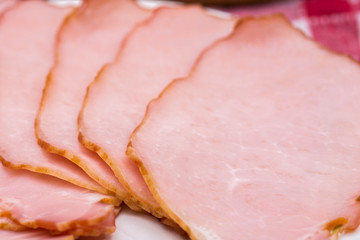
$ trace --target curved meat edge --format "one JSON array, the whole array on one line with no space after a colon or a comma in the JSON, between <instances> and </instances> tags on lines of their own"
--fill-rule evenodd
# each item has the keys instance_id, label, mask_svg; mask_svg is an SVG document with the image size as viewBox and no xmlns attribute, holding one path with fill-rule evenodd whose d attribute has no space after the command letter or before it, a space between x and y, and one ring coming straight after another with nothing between
<instances>
[{"instance_id":1,"label":"curved meat edge","mask_svg":"<svg viewBox=\"0 0 360 240\"><path fill-rule=\"evenodd\" d=\"M62 156L71 161L77 165L82 169L93 179L101 185L117 195L121 199L132 209L136 211L141 211L141 208L139 208L137 203L123 187L116 186L105 180L98 175L94 170L87 166L86 161L83 160L81 156L76 153L72 152L71 150L63 149L52 144L48 142L41 137L40 121L40 117L44 109L44 101L46 101L47 96L47 89L50 84L52 80L52 76L53 68L49 74L46 81L45 87L43 90L43 94L38 112L35 123L35 128L36 136L38 140L38 144L45 150L58 155ZM66 28L67 22L71 21L71 19L76 17L77 13L76 10L70 15L69 15L60 28L59 33L60 33L62 28ZM151 14L150 10L143 9L135 3L131 3L137 6L138 8ZM58 33L56 42L61 42L59 34ZM59 60L59 56L55 56L55 63ZM132 2L131 0L127 1ZM86 2L90 2L89 0Z\"/></svg>"},{"instance_id":2,"label":"curved meat edge","mask_svg":"<svg viewBox=\"0 0 360 240\"><path fill-rule=\"evenodd\" d=\"M0 225L0 229L14 231L23 231L29 229L25 227L21 225L20 225L10 219L11 218L6 217L2 217L1 215L3 214L0 213Z\"/></svg>"},{"instance_id":3,"label":"curved meat edge","mask_svg":"<svg viewBox=\"0 0 360 240\"><path fill-rule=\"evenodd\" d=\"M109 195L114 195L114 193L100 186L89 181L85 184L82 182L70 177L71 176L67 176L60 171L56 171L56 170L41 166L35 167L31 165L23 164L18 165L11 162L7 160L0 156L0 162L6 167L13 169L25 169L30 171L39 173L52 176L68 182L72 183L77 186L81 187L101 193ZM120 200L113 203L116 205L116 206L120 204Z\"/></svg>"},{"instance_id":4,"label":"curved meat edge","mask_svg":"<svg viewBox=\"0 0 360 240\"><path fill-rule=\"evenodd\" d=\"M79 134L78 138L81 143L88 149L97 153L112 169L122 184L130 193L133 201L146 211L159 218L165 217L162 220L162 222L167 225L177 228L179 227L171 221L168 221L168 216L166 212L158 205L156 205L138 195L124 177L121 171L114 166L115 159L112 159L110 155L106 152L98 145L90 140L82 133L82 129L81 127L84 120L84 110L87 104L90 92L91 87L101 80L102 72L106 69L107 65L105 65L99 72L97 76L92 83L88 86L85 98L84 99L83 105L78 117ZM128 41L131 40L131 36L137 31L137 29L147 25L150 21L151 22L162 9L166 9L168 7L161 7L153 11L152 17L137 25L127 36L124 40L118 55L121 56L122 49L126 46ZM210 14L200 5L192 4L190 5L181 6L182 8L186 8L197 7L201 8L204 14ZM223 18L216 16L210 16L214 18L223 20ZM203 47L206 48L206 46Z\"/></svg>"},{"instance_id":5,"label":"curved meat edge","mask_svg":"<svg viewBox=\"0 0 360 240\"><path fill-rule=\"evenodd\" d=\"M15 169L26 169L35 172L37 172L57 177L66 181L71 182L78 186L79 186L105 194L109 194L110 192L94 182L80 169L77 170L71 167L72 164L64 164L64 167L70 167L72 172L78 173L77 178L75 178L67 174L61 172L56 169L51 169L44 166L34 166L30 164L19 163L15 163L10 160L6 159L2 156L0 156L0 161L6 166ZM6 4L0 5L0 7L6 11L2 13L8 12L7 10L12 10L21 4L21 2L12 1L8 1ZM67 13L65 13L64 17L72 11L72 8L67 8ZM3 21L3 13L0 20ZM9 4L12 2L14 3L9 7ZM49 157L53 157L50 154ZM52 7L55 8L57 7Z\"/></svg>"},{"instance_id":6,"label":"curved meat edge","mask_svg":"<svg viewBox=\"0 0 360 240\"><path fill-rule=\"evenodd\" d=\"M142 160L138 155L132 144L133 138L146 121L149 114L151 105L161 100L162 96L176 84L176 82L186 80L195 70L198 64L209 49L224 41L231 38L234 33L233 33L228 36L217 41L210 46L201 53L188 76L184 78L175 79L160 93L158 97L149 102L143 119L139 125L135 129L131 135L126 152L128 156L138 167L145 181L157 202L159 203L161 207L170 217L177 224L187 233L192 240L198 240L198 238L194 235L189 226L168 207L165 201L161 198L156 189L156 185L153 180L154 179L145 167ZM352 232L356 230L360 225L360 217L355 226L347 226L347 220L343 218L338 218L329 222L323 226L323 230L328 232L336 240L337 240L340 234ZM234 32L248 21L257 20L261 20L274 17L282 18L286 23L300 33L305 38L314 42L315 41L305 34L300 30L294 27L288 19L281 14L274 14L272 15L257 17L246 17L239 20L234 28ZM359 62L352 58L350 55L336 52L324 46L319 43L315 42L319 48L323 49L337 55L345 57L360 66ZM320 233L316 233L319 234L319 239L329 239ZM357 200L360 201L360 195Z\"/></svg>"},{"instance_id":7,"label":"curved meat edge","mask_svg":"<svg viewBox=\"0 0 360 240\"><path fill-rule=\"evenodd\" d=\"M56 230L50 230L51 235L58 235L69 234L77 236L98 236L104 234L110 234L115 232L116 228L114 224L115 217L119 212L121 208L117 208L108 215L109 216L104 216L102 220L95 225L89 226L83 225L85 226L76 226L72 229L68 230L64 232ZM21 231L32 230L32 228L27 227L18 223L16 219L12 217L11 213L5 211L0 213L0 229L14 231L19 232ZM77 225L77 223L73 225Z\"/></svg>"},{"instance_id":8,"label":"curved meat edge","mask_svg":"<svg viewBox=\"0 0 360 240\"><path fill-rule=\"evenodd\" d=\"M142 209L158 218L166 217L167 215L159 206L155 206L138 196L135 191L132 190L131 187L122 175L121 171L113 166L114 159L110 158L108 154L99 146L88 139L82 134L81 125L82 120L83 122L83 110L86 106L90 88L98 81L100 81L101 75L106 68L108 64L105 64L102 68L98 73L94 80L89 85L87 88L85 97L82 106L81 110L78 116L78 133L79 131L78 139L83 146L92 151L97 153L111 168L121 183L126 189L130 194L127 200L123 201L128 205L136 204L132 207L139 206L139 208L134 210L142 211ZM159 8L154 10L152 16L146 20L138 24L129 32L123 41L120 47L119 51L120 55L122 50L133 33L139 28L146 25L155 17L157 12L163 8ZM171 223L168 224L171 225Z\"/></svg>"},{"instance_id":9,"label":"curved meat edge","mask_svg":"<svg viewBox=\"0 0 360 240\"><path fill-rule=\"evenodd\" d=\"M53 236L48 233L44 231L36 230L29 230L20 232L16 232L7 230L0 230L0 236L2 239L11 240L19 240L20 235L22 239L33 240L74 240L74 236L70 235L54 236Z\"/></svg>"}]
</instances>

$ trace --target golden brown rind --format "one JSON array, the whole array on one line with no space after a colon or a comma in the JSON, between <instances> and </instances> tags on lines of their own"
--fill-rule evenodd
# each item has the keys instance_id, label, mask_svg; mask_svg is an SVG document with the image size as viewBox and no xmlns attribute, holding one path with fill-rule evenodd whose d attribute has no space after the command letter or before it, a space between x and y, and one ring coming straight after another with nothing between
<instances>
[{"instance_id":1,"label":"golden brown rind","mask_svg":"<svg viewBox=\"0 0 360 240\"><path fill-rule=\"evenodd\" d=\"M88 86L86 94L81 111L78 118L79 134L78 138L82 145L88 149L97 153L110 167L113 171L120 182L124 187L130 194L127 199L124 200L124 202L134 203L139 206L146 211L158 218L167 218L166 225L172 226L176 229L176 223L170 223L169 217L165 211L161 208L140 197L131 187L123 176L120 170L113 166L114 159L111 158L101 147L96 144L92 142L83 135L81 127L83 120L83 112L85 107L86 107L90 92L91 87L95 84L100 81L104 70L106 69L107 65L105 65L100 71L92 83ZM161 7L154 10L152 16L146 20L140 23L129 32L123 41L118 54L118 57L121 57L121 53L126 46L127 42L131 40L131 36L136 32L138 28L145 26L155 18L158 13L169 7ZM191 5L186 5L181 7L185 8L189 8L196 7L200 8L207 14L206 10L200 5L193 4ZM215 16L211 16L215 18L220 18ZM132 208L131 206L128 207Z\"/></svg>"},{"instance_id":2,"label":"golden brown rind","mask_svg":"<svg viewBox=\"0 0 360 240\"><path fill-rule=\"evenodd\" d=\"M9 219L10 218L4 217L0 217L0 229L14 231L23 231L27 229L26 227L18 224Z\"/></svg>"},{"instance_id":3,"label":"golden brown rind","mask_svg":"<svg viewBox=\"0 0 360 240\"><path fill-rule=\"evenodd\" d=\"M53 169L46 168L41 166L37 167L25 164L15 164L11 162L7 161L2 157L0 155L0 160L3 164L5 166L14 169L25 169L31 171L49 175L59 178L66 181L71 182L76 185L90 190L96 191L100 193L109 194L109 191L99 186L95 185L91 185L85 184L82 182L78 181L75 179L65 175L60 172ZM5 12L15 7L20 3L16 1L16 3L9 7ZM67 21L67 18L69 18L69 15L74 14L72 13L71 12L64 21Z\"/></svg>"},{"instance_id":4,"label":"golden brown rind","mask_svg":"<svg viewBox=\"0 0 360 240\"><path fill-rule=\"evenodd\" d=\"M124 188L130 193L124 200L124 201L132 210L140 212L144 210L150 213L154 216L158 218L167 217L166 213L160 208L152 204L139 196L136 192L132 190L130 186L123 176L120 170L113 165L114 159L110 158L109 156L101 147L87 139L82 133L81 127L81 123L83 120L83 110L87 104L89 96L90 88L100 80L103 72L106 69L107 65L106 63L98 73L94 80L87 88L86 95L83 102L82 108L79 114L78 119L79 132L78 139L83 146L92 151L97 153L110 167ZM121 44L119 51L118 56L120 56L122 51L125 47L127 43L136 30L144 26L145 26L155 18L159 11L162 11L162 9L166 9L168 7L161 7L154 10L152 15L147 19L142 22L138 23L126 36Z\"/></svg>"},{"instance_id":5,"label":"golden brown rind","mask_svg":"<svg viewBox=\"0 0 360 240\"><path fill-rule=\"evenodd\" d=\"M40 147L49 152L62 156L71 161L77 165L87 173L89 177L93 179L103 187L107 189L100 192L111 195L116 195L120 200L124 200L127 197L128 193L121 191L116 187L111 185L104 181L93 171L89 168L83 160L76 155L69 151L62 149L56 147L46 142L40 138L40 117L43 111L44 107L44 103L47 98L48 94L48 89L52 82L52 72L55 66L59 64L59 55L57 51L55 51L55 61L54 66L50 72L47 77L40 104L39 110L36 117L35 122L35 133ZM87 1L85 0L81 6L77 8L70 14L66 17L58 31L55 44L54 49L56 49L56 45L60 43L61 39L60 35L62 31L66 26L69 21L77 15L77 11L86 8Z\"/></svg>"},{"instance_id":6,"label":"golden brown rind","mask_svg":"<svg viewBox=\"0 0 360 240\"><path fill-rule=\"evenodd\" d=\"M0 217L5 217L9 219L14 222L14 223L25 227L25 228L36 229L40 228L48 230L54 234L64 233L71 234L78 233L75 235L80 235L80 234L88 236L97 236L101 233L96 230L89 228L89 226L95 226L100 223L104 220L111 214L113 214L114 209L110 208L103 216L85 220L76 220L59 224L54 223L40 220L31 220L23 221L13 217L12 213L8 211L3 211L0 213ZM112 229L104 229L104 233L111 233L115 231L113 227Z\"/></svg>"},{"instance_id":7,"label":"golden brown rind","mask_svg":"<svg viewBox=\"0 0 360 240\"><path fill-rule=\"evenodd\" d=\"M185 80L193 74L197 67L197 66L206 53L210 49L221 43L230 39L234 36L237 31L239 31L243 24L249 21L266 21L270 19L277 18L285 22L302 36L310 41L315 41L307 36L300 30L294 27L288 19L281 14L274 14L272 15L257 17L248 17L239 19L234 29L233 33L226 37L218 40L202 52L196 61L191 71L187 77L179 79L175 79L166 87L162 91L157 98L153 99L148 105L143 119L139 125L135 129L131 135L126 153L131 160L138 166L143 177L154 197L161 207L168 215L176 223L187 233L192 240L197 240L196 236L193 233L188 225L172 211L161 197L156 188L155 179L145 167L142 160L137 153L132 144L133 139L139 129L144 125L148 118L150 111L151 105L161 100L164 94L174 86L176 82ZM354 231L360 224L360 217L356 227L346 225L348 219L344 218L338 218L323 225L323 230L328 231L333 240L337 240L339 235ZM346 57L360 66L360 63L347 54L339 53L332 50L318 43L317 42L317 47L321 48L334 54Z\"/></svg>"},{"instance_id":8,"label":"golden brown rind","mask_svg":"<svg viewBox=\"0 0 360 240\"><path fill-rule=\"evenodd\" d=\"M109 191L97 185L89 185L79 181L74 178L72 178L63 174L59 171L57 171L53 169L48 168L39 166L35 167L31 165L24 164L20 164L18 165L8 161L2 157L0 155L0 162L6 167L13 169L25 169L30 171L48 175L58 178L71 183L77 186L81 187L98 192L104 194L110 195L113 194ZM115 202L120 203L120 199L113 202Z\"/></svg>"}]
</instances>

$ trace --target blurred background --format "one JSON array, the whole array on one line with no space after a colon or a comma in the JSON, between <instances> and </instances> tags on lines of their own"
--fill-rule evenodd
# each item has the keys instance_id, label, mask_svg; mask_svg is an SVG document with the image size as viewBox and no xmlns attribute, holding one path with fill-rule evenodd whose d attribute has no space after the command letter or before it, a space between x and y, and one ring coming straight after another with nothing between
<instances>
[{"instance_id":1,"label":"blurred background","mask_svg":"<svg viewBox=\"0 0 360 240\"><path fill-rule=\"evenodd\" d=\"M184 2L194 2L201 3L209 7L224 11L240 17L249 16L259 16L268 14L281 13L285 15L291 22L309 36L320 42L329 48L342 53L347 54L360 61L360 0L181 0Z\"/></svg>"}]
</instances>

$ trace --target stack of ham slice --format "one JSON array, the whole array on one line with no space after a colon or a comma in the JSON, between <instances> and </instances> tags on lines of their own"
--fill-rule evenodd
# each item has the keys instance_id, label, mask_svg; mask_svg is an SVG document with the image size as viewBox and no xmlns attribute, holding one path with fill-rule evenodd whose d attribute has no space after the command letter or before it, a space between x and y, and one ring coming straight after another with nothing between
<instances>
[{"instance_id":1,"label":"stack of ham slice","mask_svg":"<svg viewBox=\"0 0 360 240\"><path fill-rule=\"evenodd\" d=\"M240 21L232 35L218 42L200 56L189 77L173 81L148 108L146 116L131 138L128 153L141 169L146 181L160 205L194 239L269 239L292 239L303 240L336 238L337 233L354 229L360 224L360 180L358 176L360 169L360 64L344 56L334 54L306 38L281 16L273 16Z\"/></svg>"},{"instance_id":2,"label":"stack of ham slice","mask_svg":"<svg viewBox=\"0 0 360 240\"><path fill-rule=\"evenodd\" d=\"M105 162L94 153L83 147L77 140L78 133L77 118L86 92L86 88L91 82L103 65L113 60L124 37L135 25L150 16L151 12L140 8L134 2L126 0L108 0L104 1L86 0L66 21L59 32L55 52L56 57L55 62L47 81L36 124L36 130L41 146L48 151L64 156L82 168L88 175L105 188L115 193L119 198L123 199L127 198L127 193Z\"/></svg>"},{"instance_id":3,"label":"stack of ham slice","mask_svg":"<svg viewBox=\"0 0 360 240\"><path fill-rule=\"evenodd\" d=\"M139 202L143 209L159 217L166 215L152 196L135 164L125 154L128 141L132 131L140 123L145 111L147 103L153 98L174 78L187 75L200 52L220 37L228 35L232 30L235 21L216 18L205 13L203 9L197 6L189 6L182 8L160 8L155 11L152 18L140 25L129 35L124 43L119 55L115 62L104 67L90 87L79 118L80 132L80 140L86 147L97 152L112 168L116 175L126 188Z\"/></svg>"},{"instance_id":4,"label":"stack of ham slice","mask_svg":"<svg viewBox=\"0 0 360 240\"><path fill-rule=\"evenodd\" d=\"M0 173L0 239L66 240L110 234L116 231L115 220L123 201L133 210L149 212L167 224L186 232L192 240L273 239L319 240L336 238L340 233L356 229L360 222L360 181L358 177L360 152L360 69L358 63L344 56L332 53L305 37L281 16L272 16L254 19L224 19L212 16L199 6L162 7L153 11L144 9L131 0L84 0L80 6L63 8L52 6L41 0L0 0Z\"/></svg>"}]
</instances>

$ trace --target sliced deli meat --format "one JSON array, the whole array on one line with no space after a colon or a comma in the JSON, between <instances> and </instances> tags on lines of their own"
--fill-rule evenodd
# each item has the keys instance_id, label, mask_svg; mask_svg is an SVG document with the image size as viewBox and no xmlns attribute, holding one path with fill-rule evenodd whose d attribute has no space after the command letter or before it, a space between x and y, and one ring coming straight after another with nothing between
<instances>
[{"instance_id":1,"label":"sliced deli meat","mask_svg":"<svg viewBox=\"0 0 360 240\"><path fill-rule=\"evenodd\" d=\"M16 0L3 0L1 1L0 2L0 14L1 14L12 6L16 3Z\"/></svg>"},{"instance_id":2,"label":"sliced deli meat","mask_svg":"<svg viewBox=\"0 0 360 240\"><path fill-rule=\"evenodd\" d=\"M77 235L97 235L115 230L114 221L114 204L118 203L115 198L107 196L82 188L76 186L54 177L19 169L15 170L0 166L0 210L1 216L5 216L18 223L29 228L41 228L58 232L73 232ZM98 230L102 231L93 231Z\"/></svg>"},{"instance_id":3,"label":"sliced deli meat","mask_svg":"<svg viewBox=\"0 0 360 240\"><path fill-rule=\"evenodd\" d=\"M19 240L23 239L30 240L45 240L49 239L54 240L74 240L73 236L68 234L55 236L44 230L32 230L21 225L17 223L6 217L0 217L0 239L9 240Z\"/></svg>"},{"instance_id":4,"label":"sliced deli meat","mask_svg":"<svg viewBox=\"0 0 360 240\"><path fill-rule=\"evenodd\" d=\"M11 218L5 217L0 217L0 224L0 229L5 230L18 231L27 230L27 228L26 227L19 224L10 219ZM0 216L1 216L2 213L0 211Z\"/></svg>"},{"instance_id":5,"label":"sliced deli meat","mask_svg":"<svg viewBox=\"0 0 360 240\"><path fill-rule=\"evenodd\" d=\"M53 49L56 33L62 21L72 9L66 8L57 8L49 5L44 1L31 1L18 2L2 15L0 23L0 130L0 157L4 164L13 168L22 168L55 176L71 182L77 185L101 192L108 192L90 178L76 165L58 156L45 152L38 146L34 130L34 122L41 98L42 90L49 70L53 63Z\"/></svg>"},{"instance_id":6,"label":"sliced deli meat","mask_svg":"<svg viewBox=\"0 0 360 240\"><path fill-rule=\"evenodd\" d=\"M59 32L55 52L55 64L50 73L44 92L36 123L36 132L41 146L48 151L61 155L75 163L80 167L92 178L106 188L114 192L122 199L128 195L107 164L95 153L82 146L78 140L78 130L77 119L88 86L103 65L114 60L122 40L127 32L139 22L150 16L151 11L140 8L133 0L109 0L105 1L93 0L85 0L82 5L68 19Z\"/></svg>"},{"instance_id":7,"label":"sliced deli meat","mask_svg":"<svg viewBox=\"0 0 360 240\"><path fill-rule=\"evenodd\" d=\"M138 165L150 188L163 209L194 239L230 239L267 240L290 239L303 240L336 238L336 233L356 229L360 220L360 181L359 177L360 165L360 68L359 63L345 56L333 53L307 38L282 17L273 16L256 19L252 18L240 21L232 35L216 43L201 56L190 75L184 79L176 80L163 91L159 98L149 105L146 116L131 138L128 154Z\"/></svg>"},{"instance_id":8,"label":"sliced deli meat","mask_svg":"<svg viewBox=\"0 0 360 240\"><path fill-rule=\"evenodd\" d=\"M125 154L129 137L135 127L140 123L145 111L147 103L159 94L164 87L174 78L186 76L197 57L203 49L210 45L217 39L227 35L233 30L234 20L225 20L208 15L205 10L198 6L188 6L177 8L161 8L156 10L152 18L137 27L127 38L115 62L104 67L96 79L89 87L82 111L79 117L80 131L79 139L86 147L97 152L111 167L121 182L139 202L144 209L159 217L166 215L161 209L146 185L137 167Z\"/></svg>"},{"instance_id":9,"label":"sliced deli meat","mask_svg":"<svg viewBox=\"0 0 360 240\"><path fill-rule=\"evenodd\" d=\"M64 235L54 236L45 231L35 230L18 232L6 230L0 230L0 237L1 239L12 240L19 240L23 239L30 240L74 240L74 237L71 235Z\"/></svg>"}]
</instances>

